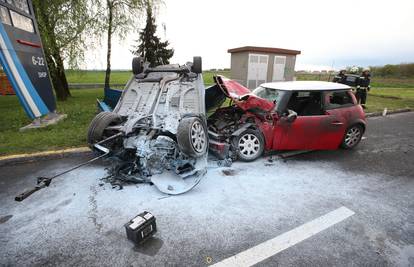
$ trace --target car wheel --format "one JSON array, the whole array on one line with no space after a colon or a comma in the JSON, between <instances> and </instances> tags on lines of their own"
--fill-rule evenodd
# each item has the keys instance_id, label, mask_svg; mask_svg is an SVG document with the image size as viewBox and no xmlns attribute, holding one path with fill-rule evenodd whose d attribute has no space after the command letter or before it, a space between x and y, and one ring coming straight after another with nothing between
<instances>
[{"instance_id":1,"label":"car wheel","mask_svg":"<svg viewBox=\"0 0 414 267\"><path fill-rule=\"evenodd\" d=\"M200 57L193 57L193 64L191 68L191 71L198 74L202 73L202 58Z\"/></svg>"},{"instance_id":2,"label":"car wheel","mask_svg":"<svg viewBox=\"0 0 414 267\"><path fill-rule=\"evenodd\" d=\"M200 118L196 117L188 117L182 119L178 125L177 134L177 139L178 145L180 149L185 155L193 157L200 157L204 155L207 151L208 147L208 141L207 132L203 122Z\"/></svg>"},{"instance_id":3,"label":"car wheel","mask_svg":"<svg viewBox=\"0 0 414 267\"><path fill-rule=\"evenodd\" d=\"M144 61L142 57L134 57L132 61L132 70L134 75L136 75L142 73L143 69L143 67Z\"/></svg>"},{"instance_id":4,"label":"car wheel","mask_svg":"<svg viewBox=\"0 0 414 267\"><path fill-rule=\"evenodd\" d=\"M357 124L350 127L346 130L344 138L341 146L346 149L351 149L358 145L358 144L361 140L363 133L363 128L359 125Z\"/></svg>"},{"instance_id":5,"label":"car wheel","mask_svg":"<svg viewBox=\"0 0 414 267\"><path fill-rule=\"evenodd\" d=\"M98 114L97 114L94 119L90 123L87 136L87 140L88 144L92 147L94 144L111 136L113 133L104 130L109 126L116 125L121 123L122 121L121 117L117 114L112 112L102 112Z\"/></svg>"},{"instance_id":6,"label":"car wheel","mask_svg":"<svg viewBox=\"0 0 414 267\"><path fill-rule=\"evenodd\" d=\"M247 161L245 162L253 161L260 157L263 153L264 149L264 139L262 135L259 131L251 129L247 129L234 139L234 145L236 149L238 158L242 161Z\"/></svg>"}]
</instances>

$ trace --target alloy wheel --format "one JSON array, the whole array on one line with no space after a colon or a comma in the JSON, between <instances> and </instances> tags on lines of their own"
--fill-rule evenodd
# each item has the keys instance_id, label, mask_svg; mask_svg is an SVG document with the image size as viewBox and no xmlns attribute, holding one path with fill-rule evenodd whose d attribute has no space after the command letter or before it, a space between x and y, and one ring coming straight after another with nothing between
<instances>
[{"instance_id":1,"label":"alloy wheel","mask_svg":"<svg viewBox=\"0 0 414 267\"><path fill-rule=\"evenodd\" d=\"M203 125L198 121L195 121L192 126L191 128L191 132L190 132L192 144L197 153L201 153L206 150L207 141L206 136Z\"/></svg>"},{"instance_id":2,"label":"alloy wheel","mask_svg":"<svg viewBox=\"0 0 414 267\"><path fill-rule=\"evenodd\" d=\"M260 151L260 141L255 135L248 133L239 138L238 147L241 154L242 154L247 158L253 158L257 156L257 155Z\"/></svg>"},{"instance_id":3,"label":"alloy wheel","mask_svg":"<svg viewBox=\"0 0 414 267\"><path fill-rule=\"evenodd\" d=\"M347 131L345 138L345 142L346 146L351 148L352 147L356 145L359 141L361 137L361 131L359 127L354 126Z\"/></svg>"}]
</instances>

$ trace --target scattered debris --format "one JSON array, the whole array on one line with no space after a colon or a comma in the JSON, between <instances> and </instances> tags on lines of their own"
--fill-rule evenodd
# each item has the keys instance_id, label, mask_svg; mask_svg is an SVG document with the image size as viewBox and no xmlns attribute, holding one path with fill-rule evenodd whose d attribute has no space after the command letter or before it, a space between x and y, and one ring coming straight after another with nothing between
<instances>
[{"instance_id":1,"label":"scattered debris","mask_svg":"<svg viewBox=\"0 0 414 267\"><path fill-rule=\"evenodd\" d=\"M149 238L155 234L157 230L155 217L151 213L144 211L124 225L126 230L127 238L133 242L138 245L144 242Z\"/></svg>"},{"instance_id":2,"label":"scattered debris","mask_svg":"<svg viewBox=\"0 0 414 267\"><path fill-rule=\"evenodd\" d=\"M271 166L275 164L276 158L275 160L274 156L269 156L271 157L268 157L264 163L265 166Z\"/></svg>"},{"instance_id":3,"label":"scattered debris","mask_svg":"<svg viewBox=\"0 0 414 267\"><path fill-rule=\"evenodd\" d=\"M314 150L297 150L295 151L289 151L283 152L277 155L279 157L283 159L289 158L295 156L311 152Z\"/></svg>"},{"instance_id":4,"label":"scattered debris","mask_svg":"<svg viewBox=\"0 0 414 267\"><path fill-rule=\"evenodd\" d=\"M234 169L226 169L222 170L222 173L226 176L233 176L237 174L238 172Z\"/></svg>"},{"instance_id":5,"label":"scattered debris","mask_svg":"<svg viewBox=\"0 0 414 267\"><path fill-rule=\"evenodd\" d=\"M0 224L2 224L6 222L14 216L12 215L8 215L0 217Z\"/></svg>"}]
</instances>

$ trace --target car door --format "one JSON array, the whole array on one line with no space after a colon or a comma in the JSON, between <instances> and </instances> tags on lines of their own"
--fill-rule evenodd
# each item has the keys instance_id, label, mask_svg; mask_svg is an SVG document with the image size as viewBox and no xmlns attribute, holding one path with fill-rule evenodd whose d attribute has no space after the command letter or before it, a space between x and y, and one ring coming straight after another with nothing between
<instances>
[{"instance_id":1,"label":"car door","mask_svg":"<svg viewBox=\"0 0 414 267\"><path fill-rule=\"evenodd\" d=\"M336 149L338 146L337 142L343 132L337 118L336 114L327 113L324 109L324 96L322 92L314 92L302 91L297 94L296 98L289 102L288 109L292 109L298 113L297 119L290 123L282 116L278 121L275 128L275 132L274 136L279 136L281 140L274 140L274 149L283 150L311 150ZM314 100L313 106L320 108L318 109L308 109L312 99ZM294 93L291 97L295 97Z\"/></svg>"},{"instance_id":2,"label":"car door","mask_svg":"<svg viewBox=\"0 0 414 267\"><path fill-rule=\"evenodd\" d=\"M352 93L348 90L340 90L336 91L325 91L325 112L336 119L330 123L336 127L332 129L331 138L332 146L337 147L342 143L347 127L353 122L360 116L359 112L355 108L357 107L355 98Z\"/></svg>"}]
</instances>

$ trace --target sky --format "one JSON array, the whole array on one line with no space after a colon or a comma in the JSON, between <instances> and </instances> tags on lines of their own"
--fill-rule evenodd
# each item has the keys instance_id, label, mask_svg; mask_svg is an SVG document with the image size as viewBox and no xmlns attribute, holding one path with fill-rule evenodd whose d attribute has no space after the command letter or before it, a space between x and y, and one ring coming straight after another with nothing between
<instances>
[{"instance_id":1,"label":"sky","mask_svg":"<svg viewBox=\"0 0 414 267\"><path fill-rule=\"evenodd\" d=\"M227 49L243 46L264 46L300 50L301 54L297 58L295 70L313 70L338 69L348 66L373 66L414 62L414 0L375 0L358 1L354 0L314 0L310 1L288 0L283 1L277 0L164 0L164 4L159 8L156 20L159 36L169 41L176 52L170 62L182 64L192 60L192 56L203 56L203 69L230 68L230 56ZM132 57L130 50L139 34L132 32L125 40L114 39L112 62L112 69L130 69ZM106 53L105 42L101 42L103 46L87 53L86 69L104 69L106 65ZM142 19L137 28L143 28L146 20ZM162 25L166 26L165 32Z\"/></svg>"}]
</instances>

